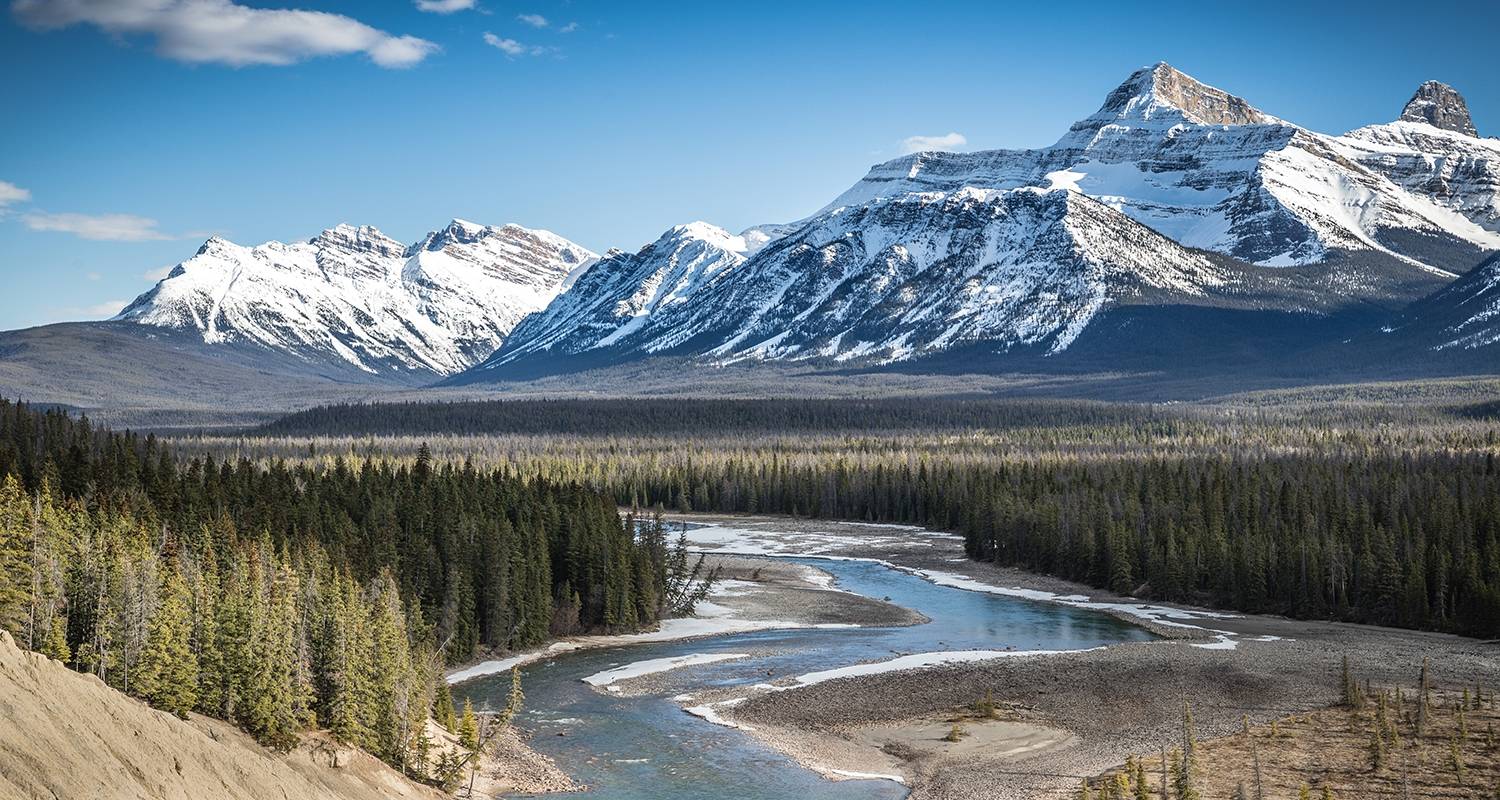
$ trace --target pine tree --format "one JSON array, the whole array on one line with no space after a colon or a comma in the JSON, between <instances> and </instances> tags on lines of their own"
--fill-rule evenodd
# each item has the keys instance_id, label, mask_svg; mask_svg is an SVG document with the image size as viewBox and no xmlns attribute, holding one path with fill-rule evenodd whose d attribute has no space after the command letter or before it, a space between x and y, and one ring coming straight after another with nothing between
<instances>
[{"instance_id":1,"label":"pine tree","mask_svg":"<svg viewBox=\"0 0 1500 800\"><path fill-rule=\"evenodd\" d=\"M479 729L478 722L471 699L466 698L464 702L463 711L457 727L457 734L461 745L471 751L476 751L479 746Z\"/></svg>"},{"instance_id":2,"label":"pine tree","mask_svg":"<svg viewBox=\"0 0 1500 800\"><path fill-rule=\"evenodd\" d=\"M0 483L0 630L8 630L23 647L27 641L24 633L29 592L32 581L28 555L32 524L32 510L19 482L12 475L6 475Z\"/></svg>"},{"instance_id":3,"label":"pine tree","mask_svg":"<svg viewBox=\"0 0 1500 800\"><path fill-rule=\"evenodd\" d=\"M1424 657L1421 668L1419 680L1419 688L1417 702L1418 706L1417 711L1416 733L1419 738L1425 734L1430 706L1430 688L1429 665L1428 659Z\"/></svg>"},{"instance_id":4,"label":"pine tree","mask_svg":"<svg viewBox=\"0 0 1500 800\"><path fill-rule=\"evenodd\" d=\"M50 628L41 648L40 652L50 658L66 663L71 659L71 651L67 639L66 630L67 626L66 619L61 616L53 616Z\"/></svg>"},{"instance_id":5,"label":"pine tree","mask_svg":"<svg viewBox=\"0 0 1500 800\"><path fill-rule=\"evenodd\" d=\"M1364 697L1357 681L1352 674L1348 656L1344 654L1342 662L1342 693L1344 706L1351 709L1358 709L1363 707Z\"/></svg>"},{"instance_id":6,"label":"pine tree","mask_svg":"<svg viewBox=\"0 0 1500 800\"><path fill-rule=\"evenodd\" d=\"M438 723L451 732L457 728L457 717L451 690L446 681L440 681L433 709L433 717Z\"/></svg>"},{"instance_id":7,"label":"pine tree","mask_svg":"<svg viewBox=\"0 0 1500 800\"><path fill-rule=\"evenodd\" d=\"M258 665L245 684L240 715L247 729L263 743L276 749L286 750L297 744L299 731L307 724L308 699L298 680L299 655L296 637L297 611L295 604L297 589L296 577L285 567L273 567L274 572L266 606L260 610L255 625L255 651Z\"/></svg>"},{"instance_id":8,"label":"pine tree","mask_svg":"<svg viewBox=\"0 0 1500 800\"><path fill-rule=\"evenodd\" d=\"M175 564L163 569L158 605L151 617L149 639L138 663L134 691L154 706L184 718L197 704L198 663L191 646L192 627L187 586Z\"/></svg>"},{"instance_id":9,"label":"pine tree","mask_svg":"<svg viewBox=\"0 0 1500 800\"><path fill-rule=\"evenodd\" d=\"M363 745L370 743L367 724L366 699L369 695L369 649L364 640L367 614L357 588L347 575L341 575L330 585L330 606L324 617L323 674L325 689L321 704L329 729L340 742Z\"/></svg>"}]
</instances>

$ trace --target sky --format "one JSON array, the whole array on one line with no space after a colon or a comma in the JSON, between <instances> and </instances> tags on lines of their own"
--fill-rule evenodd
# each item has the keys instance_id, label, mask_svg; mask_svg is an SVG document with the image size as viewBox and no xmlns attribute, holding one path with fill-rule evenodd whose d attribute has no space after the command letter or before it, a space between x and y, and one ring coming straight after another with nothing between
<instances>
[{"instance_id":1,"label":"sky","mask_svg":"<svg viewBox=\"0 0 1500 800\"><path fill-rule=\"evenodd\" d=\"M1500 135L1500 83L1493 58L1500 6L1495 0L1405 2L1089 3L899 2L592 2L588 0L265 0L0 0L0 106L0 329L110 316L214 234L242 244L305 239L339 223L370 224L407 243L455 218L549 229L596 251L639 248L673 225L701 219L732 230L805 217L835 197L874 165L916 147L971 150L1050 145L1136 68L1162 60L1282 118L1331 134L1395 118L1420 81L1442 79L1464 93L1482 135Z\"/></svg>"}]
</instances>

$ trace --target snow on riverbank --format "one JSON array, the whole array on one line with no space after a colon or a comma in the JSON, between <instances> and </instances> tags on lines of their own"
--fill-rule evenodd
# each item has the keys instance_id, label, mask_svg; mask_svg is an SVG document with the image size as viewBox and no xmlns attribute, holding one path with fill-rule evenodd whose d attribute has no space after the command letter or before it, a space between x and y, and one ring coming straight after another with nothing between
<instances>
[{"instance_id":1,"label":"snow on riverbank","mask_svg":"<svg viewBox=\"0 0 1500 800\"><path fill-rule=\"evenodd\" d=\"M616 682L643 676L665 672L689 666L715 663L748 657L746 653L697 653L682 656L643 660L605 671L583 678L584 682L596 687L609 687Z\"/></svg>"},{"instance_id":2,"label":"snow on riverbank","mask_svg":"<svg viewBox=\"0 0 1500 800\"><path fill-rule=\"evenodd\" d=\"M852 623L803 623L789 620L742 618L736 610L705 599L696 605L695 616L663 620L656 630L629 634L579 636L553 643L547 647L477 664L451 672L445 678L450 685L504 672L574 650L693 639L720 635L784 629L846 629L860 627ZM761 585L750 581L724 580L715 585L710 596L721 599L754 591ZM803 578L809 589L830 589L831 576L810 570Z\"/></svg>"},{"instance_id":3,"label":"snow on riverbank","mask_svg":"<svg viewBox=\"0 0 1500 800\"><path fill-rule=\"evenodd\" d=\"M926 668L959 663L1014 657L1038 656L1088 652L1088 650L1044 650L1022 651L987 650L968 650L964 651L946 651L912 654L884 661L867 663L809 673L796 677L794 685L774 688L787 689L813 685L840 678L873 675L904 670Z\"/></svg>"}]
</instances>

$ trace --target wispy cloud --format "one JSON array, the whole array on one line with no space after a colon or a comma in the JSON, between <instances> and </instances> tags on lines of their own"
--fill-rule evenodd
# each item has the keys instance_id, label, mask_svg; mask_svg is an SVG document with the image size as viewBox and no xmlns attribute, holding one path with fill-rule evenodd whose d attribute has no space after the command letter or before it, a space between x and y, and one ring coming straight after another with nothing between
<instances>
[{"instance_id":1,"label":"wispy cloud","mask_svg":"<svg viewBox=\"0 0 1500 800\"><path fill-rule=\"evenodd\" d=\"M954 131L944 135L930 136L912 136L902 140L902 151L907 154L928 151L951 151L968 144L965 136Z\"/></svg>"},{"instance_id":2,"label":"wispy cloud","mask_svg":"<svg viewBox=\"0 0 1500 800\"><path fill-rule=\"evenodd\" d=\"M88 305L50 309L49 316L56 321L108 319L115 316L129 304L128 300L112 299Z\"/></svg>"},{"instance_id":3,"label":"wispy cloud","mask_svg":"<svg viewBox=\"0 0 1500 800\"><path fill-rule=\"evenodd\" d=\"M0 180L0 215L4 214L8 206L29 201L31 196L29 191L6 181Z\"/></svg>"},{"instance_id":4,"label":"wispy cloud","mask_svg":"<svg viewBox=\"0 0 1500 800\"><path fill-rule=\"evenodd\" d=\"M487 31L483 36L485 43L500 50L512 59L524 56L540 56L552 51L551 48L535 45L526 44L510 38L503 38Z\"/></svg>"},{"instance_id":5,"label":"wispy cloud","mask_svg":"<svg viewBox=\"0 0 1500 800\"><path fill-rule=\"evenodd\" d=\"M36 231L68 233L87 240L102 241L131 242L167 240L176 238L158 230L156 220L131 214L114 214L92 215L72 213L53 213L35 212L22 215L22 222L29 228Z\"/></svg>"},{"instance_id":6,"label":"wispy cloud","mask_svg":"<svg viewBox=\"0 0 1500 800\"><path fill-rule=\"evenodd\" d=\"M340 14L307 10L254 8L228 0L14 0L10 8L23 25L42 31L87 23L115 35L144 35L154 37L157 52L164 57L191 63L220 63L234 66L291 64L315 57L362 53L382 68L412 67L440 48L436 44L413 36L395 36Z\"/></svg>"},{"instance_id":7,"label":"wispy cloud","mask_svg":"<svg viewBox=\"0 0 1500 800\"><path fill-rule=\"evenodd\" d=\"M476 8L476 0L415 0L415 6L421 11L440 14L448 14Z\"/></svg>"},{"instance_id":8,"label":"wispy cloud","mask_svg":"<svg viewBox=\"0 0 1500 800\"><path fill-rule=\"evenodd\" d=\"M548 27L549 22L543 15L532 13L525 13L517 16L517 20L525 24L539 29Z\"/></svg>"},{"instance_id":9,"label":"wispy cloud","mask_svg":"<svg viewBox=\"0 0 1500 800\"><path fill-rule=\"evenodd\" d=\"M165 279L177 265L167 265L158 268L146 271L142 276L146 281L156 282Z\"/></svg>"},{"instance_id":10,"label":"wispy cloud","mask_svg":"<svg viewBox=\"0 0 1500 800\"><path fill-rule=\"evenodd\" d=\"M577 22L570 22L559 29L559 33L571 33L577 31L580 27Z\"/></svg>"}]
</instances>

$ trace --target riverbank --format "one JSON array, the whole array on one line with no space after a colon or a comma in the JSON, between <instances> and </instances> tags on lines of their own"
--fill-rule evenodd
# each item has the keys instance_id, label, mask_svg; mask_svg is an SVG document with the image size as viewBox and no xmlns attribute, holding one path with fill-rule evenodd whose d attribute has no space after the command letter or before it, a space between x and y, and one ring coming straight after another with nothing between
<instances>
[{"instance_id":1,"label":"riverbank","mask_svg":"<svg viewBox=\"0 0 1500 800\"><path fill-rule=\"evenodd\" d=\"M715 554L705 560L705 572L717 569L720 577L705 600L698 604L694 617L664 620L653 630L627 634L573 636L559 640L536 650L477 661L448 671L445 677L451 685L499 673L573 651L654 642L686 640L759 630L914 625L927 621L922 615L892 604L835 589L827 572L805 565Z\"/></svg>"},{"instance_id":2,"label":"riverbank","mask_svg":"<svg viewBox=\"0 0 1500 800\"><path fill-rule=\"evenodd\" d=\"M708 553L874 559L946 585L1098 610L1129 620L1171 638L1086 651L1001 657L894 671L866 670L805 684L790 680L745 690L698 693L688 702L828 776L897 775L912 788L912 799L1060 797L1076 790L1079 780L1114 768L1129 756L1152 754L1179 741L1183 701L1191 703L1201 738L1225 736L1241 729L1244 717L1257 724L1330 706L1339 699L1339 668L1346 654L1356 672L1380 685L1411 684L1424 656L1430 657L1437 686L1500 686L1500 646L1452 636L1336 623L1220 613L1169 604L1143 603L1063 581L968 561L957 538L900 526L875 526L782 518L687 515L671 519L690 523L689 540ZM986 696L994 699L1001 722L964 720ZM934 733L954 719L969 733L950 743Z\"/></svg>"}]
</instances>

